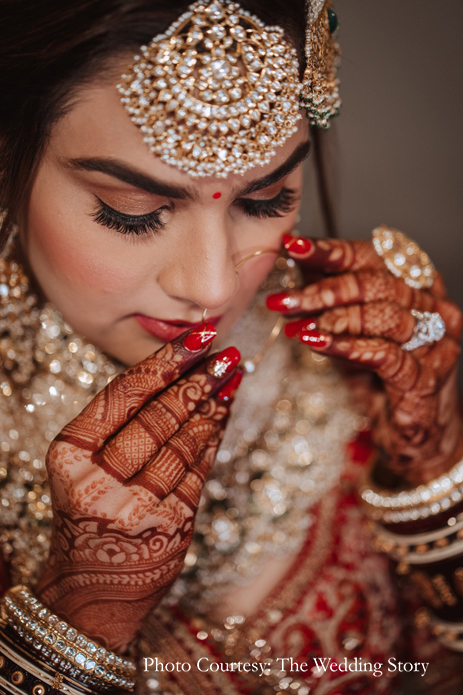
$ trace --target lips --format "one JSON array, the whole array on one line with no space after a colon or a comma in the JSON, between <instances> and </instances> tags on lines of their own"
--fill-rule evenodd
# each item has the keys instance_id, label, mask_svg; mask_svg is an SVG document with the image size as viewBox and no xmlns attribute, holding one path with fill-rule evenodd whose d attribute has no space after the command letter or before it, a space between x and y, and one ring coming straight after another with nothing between
<instances>
[{"instance_id":1,"label":"lips","mask_svg":"<svg viewBox=\"0 0 463 695\"><path fill-rule=\"evenodd\" d=\"M141 314L133 314L136 321L143 329L162 342L169 342L188 330L200 326L202 321L194 323L182 320L164 320L152 318ZM224 315L208 318L206 320L216 326Z\"/></svg>"}]
</instances>

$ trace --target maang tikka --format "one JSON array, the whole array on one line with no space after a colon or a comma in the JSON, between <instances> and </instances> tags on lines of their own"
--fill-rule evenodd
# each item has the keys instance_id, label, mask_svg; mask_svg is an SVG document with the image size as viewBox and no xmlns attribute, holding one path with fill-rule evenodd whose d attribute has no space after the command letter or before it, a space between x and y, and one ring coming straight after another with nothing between
<instances>
[{"instance_id":1,"label":"maang tikka","mask_svg":"<svg viewBox=\"0 0 463 695\"><path fill-rule=\"evenodd\" d=\"M298 53L286 39L282 27L265 25L260 19L231 0L200 0L190 6L166 31L141 48L117 86L121 99L133 122L139 127L150 150L162 160L195 178L210 176L225 177L231 174L244 174L251 168L268 164L275 155L277 147L282 145L297 131L298 121L302 118L301 107L306 108L311 124L326 127L329 118L337 112L340 105L335 71L337 48L332 36L333 15L329 0L308 2L306 51L307 61L304 83L300 83Z\"/></svg>"},{"instance_id":2,"label":"maang tikka","mask_svg":"<svg viewBox=\"0 0 463 695\"><path fill-rule=\"evenodd\" d=\"M277 26L267 26L257 17L242 9L238 2L206 0L194 3L162 34L154 38L148 46L143 46L118 86L122 101L152 152L162 160L195 177L213 176L224 177L230 174L242 174L254 167L267 165L276 152L276 147L285 143L296 131L300 119L299 96L301 89L297 52L285 39L283 30Z\"/></svg>"}]
</instances>

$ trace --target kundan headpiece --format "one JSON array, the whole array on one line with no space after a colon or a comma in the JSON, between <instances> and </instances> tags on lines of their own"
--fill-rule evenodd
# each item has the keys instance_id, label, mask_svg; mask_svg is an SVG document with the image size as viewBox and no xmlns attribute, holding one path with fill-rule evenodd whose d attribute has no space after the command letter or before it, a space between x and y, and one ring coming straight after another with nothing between
<instances>
[{"instance_id":1,"label":"kundan headpiece","mask_svg":"<svg viewBox=\"0 0 463 695\"><path fill-rule=\"evenodd\" d=\"M117 87L121 95L121 100L152 152L162 160L195 177L215 176L224 177L231 173L242 174L251 168L267 164L276 153L276 147L285 143L297 130L297 123L301 118L301 105L305 103L310 123L327 127L328 119L340 109L335 68L337 48L332 35L333 22L329 2L318 0L309 4L306 53L307 61L304 84L300 84L298 52L286 41L282 27L265 25L260 19L230 0L198 0L162 34L155 37L148 46L143 46Z\"/></svg>"}]
</instances>

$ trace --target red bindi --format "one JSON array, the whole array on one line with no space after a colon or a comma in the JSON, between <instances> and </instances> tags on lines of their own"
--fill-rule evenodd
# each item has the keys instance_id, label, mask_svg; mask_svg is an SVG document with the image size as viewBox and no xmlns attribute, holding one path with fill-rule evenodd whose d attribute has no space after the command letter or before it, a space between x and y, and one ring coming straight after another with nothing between
<instances>
[{"instance_id":1,"label":"red bindi","mask_svg":"<svg viewBox=\"0 0 463 695\"><path fill-rule=\"evenodd\" d=\"M220 192L215 192L212 197L215 199L219 199L221 197L222 193Z\"/></svg>"}]
</instances>

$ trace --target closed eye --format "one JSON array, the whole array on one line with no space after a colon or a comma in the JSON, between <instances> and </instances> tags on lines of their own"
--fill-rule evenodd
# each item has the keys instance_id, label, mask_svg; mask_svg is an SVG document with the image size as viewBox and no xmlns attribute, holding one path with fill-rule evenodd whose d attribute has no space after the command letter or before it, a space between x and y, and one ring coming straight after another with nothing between
<instances>
[{"instance_id":1,"label":"closed eye","mask_svg":"<svg viewBox=\"0 0 463 695\"><path fill-rule=\"evenodd\" d=\"M140 235L159 232L165 224L160 217L162 212L169 209L170 205L164 205L154 211L140 215L131 215L125 214L109 206L96 196L98 203L98 207L91 215L94 220L99 224L122 234L129 234Z\"/></svg>"},{"instance_id":2,"label":"closed eye","mask_svg":"<svg viewBox=\"0 0 463 695\"><path fill-rule=\"evenodd\" d=\"M242 198L237 200L236 202L248 216L258 218L274 218L281 217L292 212L295 208L298 201L298 197L297 192L293 189L283 187L277 195L270 199L260 199Z\"/></svg>"}]
</instances>

